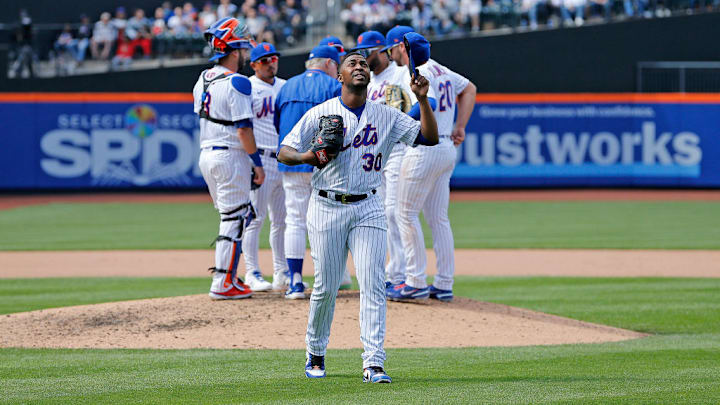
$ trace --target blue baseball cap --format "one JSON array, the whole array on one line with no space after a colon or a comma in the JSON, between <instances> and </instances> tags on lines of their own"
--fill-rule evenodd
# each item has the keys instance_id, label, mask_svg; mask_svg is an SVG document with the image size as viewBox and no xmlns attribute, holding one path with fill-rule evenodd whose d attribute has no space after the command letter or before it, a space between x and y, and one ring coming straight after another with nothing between
<instances>
[{"instance_id":1,"label":"blue baseball cap","mask_svg":"<svg viewBox=\"0 0 720 405\"><path fill-rule=\"evenodd\" d=\"M308 57L308 60L318 58L328 58L334 60L339 66L340 60L338 50L334 46L322 45L316 47L312 49Z\"/></svg>"},{"instance_id":2,"label":"blue baseball cap","mask_svg":"<svg viewBox=\"0 0 720 405\"><path fill-rule=\"evenodd\" d=\"M250 59L251 62L255 62L260 59L269 56L275 55L280 56L280 55L272 44L266 42L262 42L255 47L251 50Z\"/></svg>"},{"instance_id":3,"label":"blue baseball cap","mask_svg":"<svg viewBox=\"0 0 720 405\"><path fill-rule=\"evenodd\" d=\"M366 31L359 35L357 39L357 46L352 50L357 50L370 48L377 47L383 47L386 45L384 36L380 32L376 31Z\"/></svg>"},{"instance_id":4,"label":"blue baseball cap","mask_svg":"<svg viewBox=\"0 0 720 405\"><path fill-rule=\"evenodd\" d=\"M430 42L421 35L415 32L411 32L404 35L404 38L408 41L410 48L410 53L409 58L411 66L413 69L427 62L430 58Z\"/></svg>"},{"instance_id":5,"label":"blue baseball cap","mask_svg":"<svg viewBox=\"0 0 720 405\"><path fill-rule=\"evenodd\" d=\"M382 53L386 51L392 47L403 43L403 36L408 33L415 32L413 28L409 26L405 26L397 25L388 31L386 38L386 45L381 51Z\"/></svg>"},{"instance_id":6,"label":"blue baseball cap","mask_svg":"<svg viewBox=\"0 0 720 405\"><path fill-rule=\"evenodd\" d=\"M330 36L323 38L318 45L321 46L323 45L335 47L338 51L340 56L342 56L346 54L343 43L342 42L338 37L333 36Z\"/></svg>"}]
</instances>

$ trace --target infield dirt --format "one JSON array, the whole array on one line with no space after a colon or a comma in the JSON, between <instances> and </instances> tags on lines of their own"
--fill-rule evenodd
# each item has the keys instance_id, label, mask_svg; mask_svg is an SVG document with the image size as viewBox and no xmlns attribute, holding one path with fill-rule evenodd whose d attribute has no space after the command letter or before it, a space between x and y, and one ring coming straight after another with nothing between
<instances>
[{"instance_id":1,"label":"infield dirt","mask_svg":"<svg viewBox=\"0 0 720 405\"><path fill-rule=\"evenodd\" d=\"M59 308L0 316L0 347L137 348L246 348L303 349L309 301L290 301L275 293L257 293L252 299L229 302L213 302L205 295L199 295ZM451 303L429 302L425 304L389 303L386 347L441 347L534 345L607 342L638 338L644 334L501 305L457 298ZM456 250L456 275L637 277L642 276L678 277L720 277L720 251L558 250ZM214 254L209 250L183 251L0 252L0 278L129 276L136 277L202 277ZM525 192L453 193L452 200L720 200L719 192L649 191L588 191L567 192ZM168 202L209 201L207 194L171 195L118 195L25 196L0 198L0 209L54 202ZM329 348L359 348L359 292L342 292L338 299ZM260 253L260 268L272 268L269 250ZM428 250L428 274L435 274L433 252ZM312 273L307 265L304 274Z\"/></svg>"}]
</instances>

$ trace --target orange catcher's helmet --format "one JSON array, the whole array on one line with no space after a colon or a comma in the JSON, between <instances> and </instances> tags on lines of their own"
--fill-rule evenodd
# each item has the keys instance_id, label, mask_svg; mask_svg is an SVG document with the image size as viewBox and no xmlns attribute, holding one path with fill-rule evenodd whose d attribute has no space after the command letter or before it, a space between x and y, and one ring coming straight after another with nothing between
<instances>
[{"instance_id":1,"label":"orange catcher's helmet","mask_svg":"<svg viewBox=\"0 0 720 405\"><path fill-rule=\"evenodd\" d=\"M250 50L257 45L252 37L247 26L235 18L227 17L212 24L204 33L204 38L209 44L214 54L210 59L212 62L229 54L232 50L245 48Z\"/></svg>"}]
</instances>

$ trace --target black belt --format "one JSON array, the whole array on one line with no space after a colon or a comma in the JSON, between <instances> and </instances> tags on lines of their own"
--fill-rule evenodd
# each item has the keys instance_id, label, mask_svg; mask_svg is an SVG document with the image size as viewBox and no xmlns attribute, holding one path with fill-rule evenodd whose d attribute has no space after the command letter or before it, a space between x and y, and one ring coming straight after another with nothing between
<instances>
[{"instance_id":1,"label":"black belt","mask_svg":"<svg viewBox=\"0 0 720 405\"><path fill-rule=\"evenodd\" d=\"M264 155L266 151L266 150L261 148L257 148L257 151L262 155ZM270 151L270 155L268 155L272 158L277 159L277 154L274 152Z\"/></svg>"},{"instance_id":2,"label":"black belt","mask_svg":"<svg viewBox=\"0 0 720 405\"><path fill-rule=\"evenodd\" d=\"M208 149L215 150L227 150L230 148L227 146L211 146L213 147L208 147Z\"/></svg>"},{"instance_id":3,"label":"black belt","mask_svg":"<svg viewBox=\"0 0 720 405\"><path fill-rule=\"evenodd\" d=\"M366 199L370 194L361 194L357 195L333 193L333 198L327 191L323 190L319 190L318 193L319 196L335 200L343 203L344 204L360 201ZM376 193L376 189L372 189L372 194Z\"/></svg>"}]
</instances>

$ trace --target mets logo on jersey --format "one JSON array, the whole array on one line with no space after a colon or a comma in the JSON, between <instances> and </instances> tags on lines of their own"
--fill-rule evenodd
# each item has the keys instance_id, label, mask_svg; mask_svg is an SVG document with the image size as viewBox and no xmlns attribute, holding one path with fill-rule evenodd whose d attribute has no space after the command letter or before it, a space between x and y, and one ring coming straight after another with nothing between
<instances>
[{"instance_id":1,"label":"mets logo on jersey","mask_svg":"<svg viewBox=\"0 0 720 405\"><path fill-rule=\"evenodd\" d=\"M264 97L262 102L262 106L259 112L255 113L257 118L262 118L271 114L274 114L274 107L272 95L268 97Z\"/></svg>"}]
</instances>

